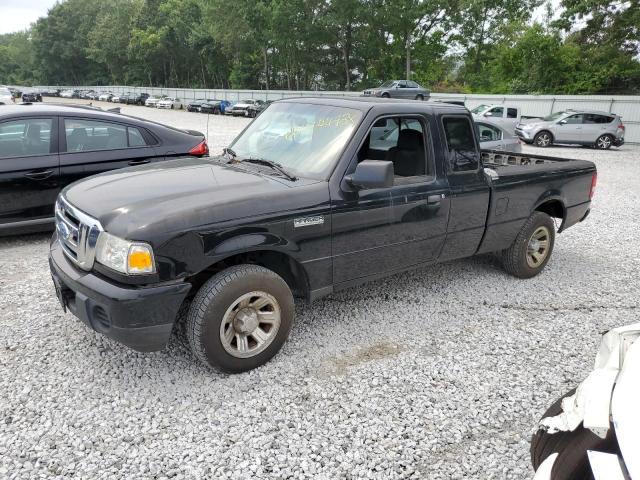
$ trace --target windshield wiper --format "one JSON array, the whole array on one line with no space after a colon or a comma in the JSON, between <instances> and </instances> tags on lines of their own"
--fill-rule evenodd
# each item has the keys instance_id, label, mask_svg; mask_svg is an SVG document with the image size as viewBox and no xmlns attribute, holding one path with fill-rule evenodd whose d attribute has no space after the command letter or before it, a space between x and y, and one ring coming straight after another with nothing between
<instances>
[{"instance_id":1,"label":"windshield wiper","mask_svg":"<svg viewBox=\"0 0 640 480\"><path fill-rule=\"evenodd\" d=\"M254 164L267 166L278 172L287 178L292 181L296 181L297 177L290 173L279 163L264 159L258 158L243 158L240 162L252 163Z\"/></svg>"}]
</instances>

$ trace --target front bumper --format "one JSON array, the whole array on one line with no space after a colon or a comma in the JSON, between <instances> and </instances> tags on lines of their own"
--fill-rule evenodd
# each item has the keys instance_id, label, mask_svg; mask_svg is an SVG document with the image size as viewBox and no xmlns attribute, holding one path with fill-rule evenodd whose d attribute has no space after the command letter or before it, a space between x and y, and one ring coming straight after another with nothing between
<instances>
[{"instance_id":1,"label":"front bumper","mask_svg":"<svg viewBox=\"0 0 640 480\"><path fill-rule=\"evenodd\" d=\"M526 143L532 143L534 138L533 131L531 130L529 131L517 128L515 130L515 135L519 138Z\"/></svg>"},{"instance_id":2,"label":"front bumper","mask_svg":"<svg viewBox=\"0 0 640 480\"><path fill-rule=\"evenodd\" d=\"M148 287L138 287L120 286L97 275L77 269L64 254L55 233L50 246L49 263L54 285L61 304L90 328L135 350L142 351L153 351L162 350L168 342L179 309L191 287L189 283L177 283Z\"/></svg>"}]
</instances>

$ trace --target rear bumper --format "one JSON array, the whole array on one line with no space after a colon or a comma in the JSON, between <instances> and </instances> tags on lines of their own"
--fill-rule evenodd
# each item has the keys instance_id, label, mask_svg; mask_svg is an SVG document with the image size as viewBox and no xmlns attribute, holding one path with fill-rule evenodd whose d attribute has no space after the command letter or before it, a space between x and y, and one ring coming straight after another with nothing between
<instances>
[{"instance_id":1,"label":"rear bumper","mask_svg":"<svg viewBox=\"0 0 640 480\"><path fill-rule=\"evenodd\" d=\"M163 349L168 342L180 306L190 290L190 285L186 283L167 284L150 287L126 287L117 285L89 272L82 272L72 265L63 252L55 234L50 247L49 261L51 273L57 294L63 306L90 328L135 350L142 351L155 351Z\"/></svg>"}]
</instances>

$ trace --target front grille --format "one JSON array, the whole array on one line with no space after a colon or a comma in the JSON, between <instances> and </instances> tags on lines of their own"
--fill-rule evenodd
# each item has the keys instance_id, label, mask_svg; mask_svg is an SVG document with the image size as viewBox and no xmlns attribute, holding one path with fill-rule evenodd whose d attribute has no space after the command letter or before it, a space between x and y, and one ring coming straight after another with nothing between
<instances>
[{"instance_id":1,"label":"front grille","mask_svg":"<svg viewBox=\"0 0 640 480\"><path fill-rule=\"evenodd\" d=\"M99 222L69 204L61 195L56 202L55 211L55 217L56 229L60 243L66 256L72 260L76 265L85 270L90 270L93 266L95 258L95 248L99 234L103 230Z\"/></svg>"}]
</instances>

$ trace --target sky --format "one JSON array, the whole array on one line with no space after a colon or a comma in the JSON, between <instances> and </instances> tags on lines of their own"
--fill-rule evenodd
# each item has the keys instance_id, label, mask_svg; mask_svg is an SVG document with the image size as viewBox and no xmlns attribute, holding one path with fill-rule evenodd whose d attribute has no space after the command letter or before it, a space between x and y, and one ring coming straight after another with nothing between
<instances>
[{"instance_id":1,"label":"sky","mask_svg":"<svg viewBox=\"0 0 640 480\"><path fill-rule=\"evenodd\" d=\"M28 28L32 22L35 22L38 18L47 14L48 9L55 5L57 0L0 0L0 34L14 32L24 30Z\"/></svg>"},{"instance_id":2,"label":"sky","mask_svg":"<svg viewBox=\"0 0 640 480\"><path fill-rule=\"evenodd\" d=\"M0 34L20 31L26 29L41 16L45 16L47 12L58 0L0 0ZM544 13L544 5L535 10L531 17L536 20L542 20ZM557 16L559 0L551 0L555 11Z\"/></svg>"}]
</instances>

